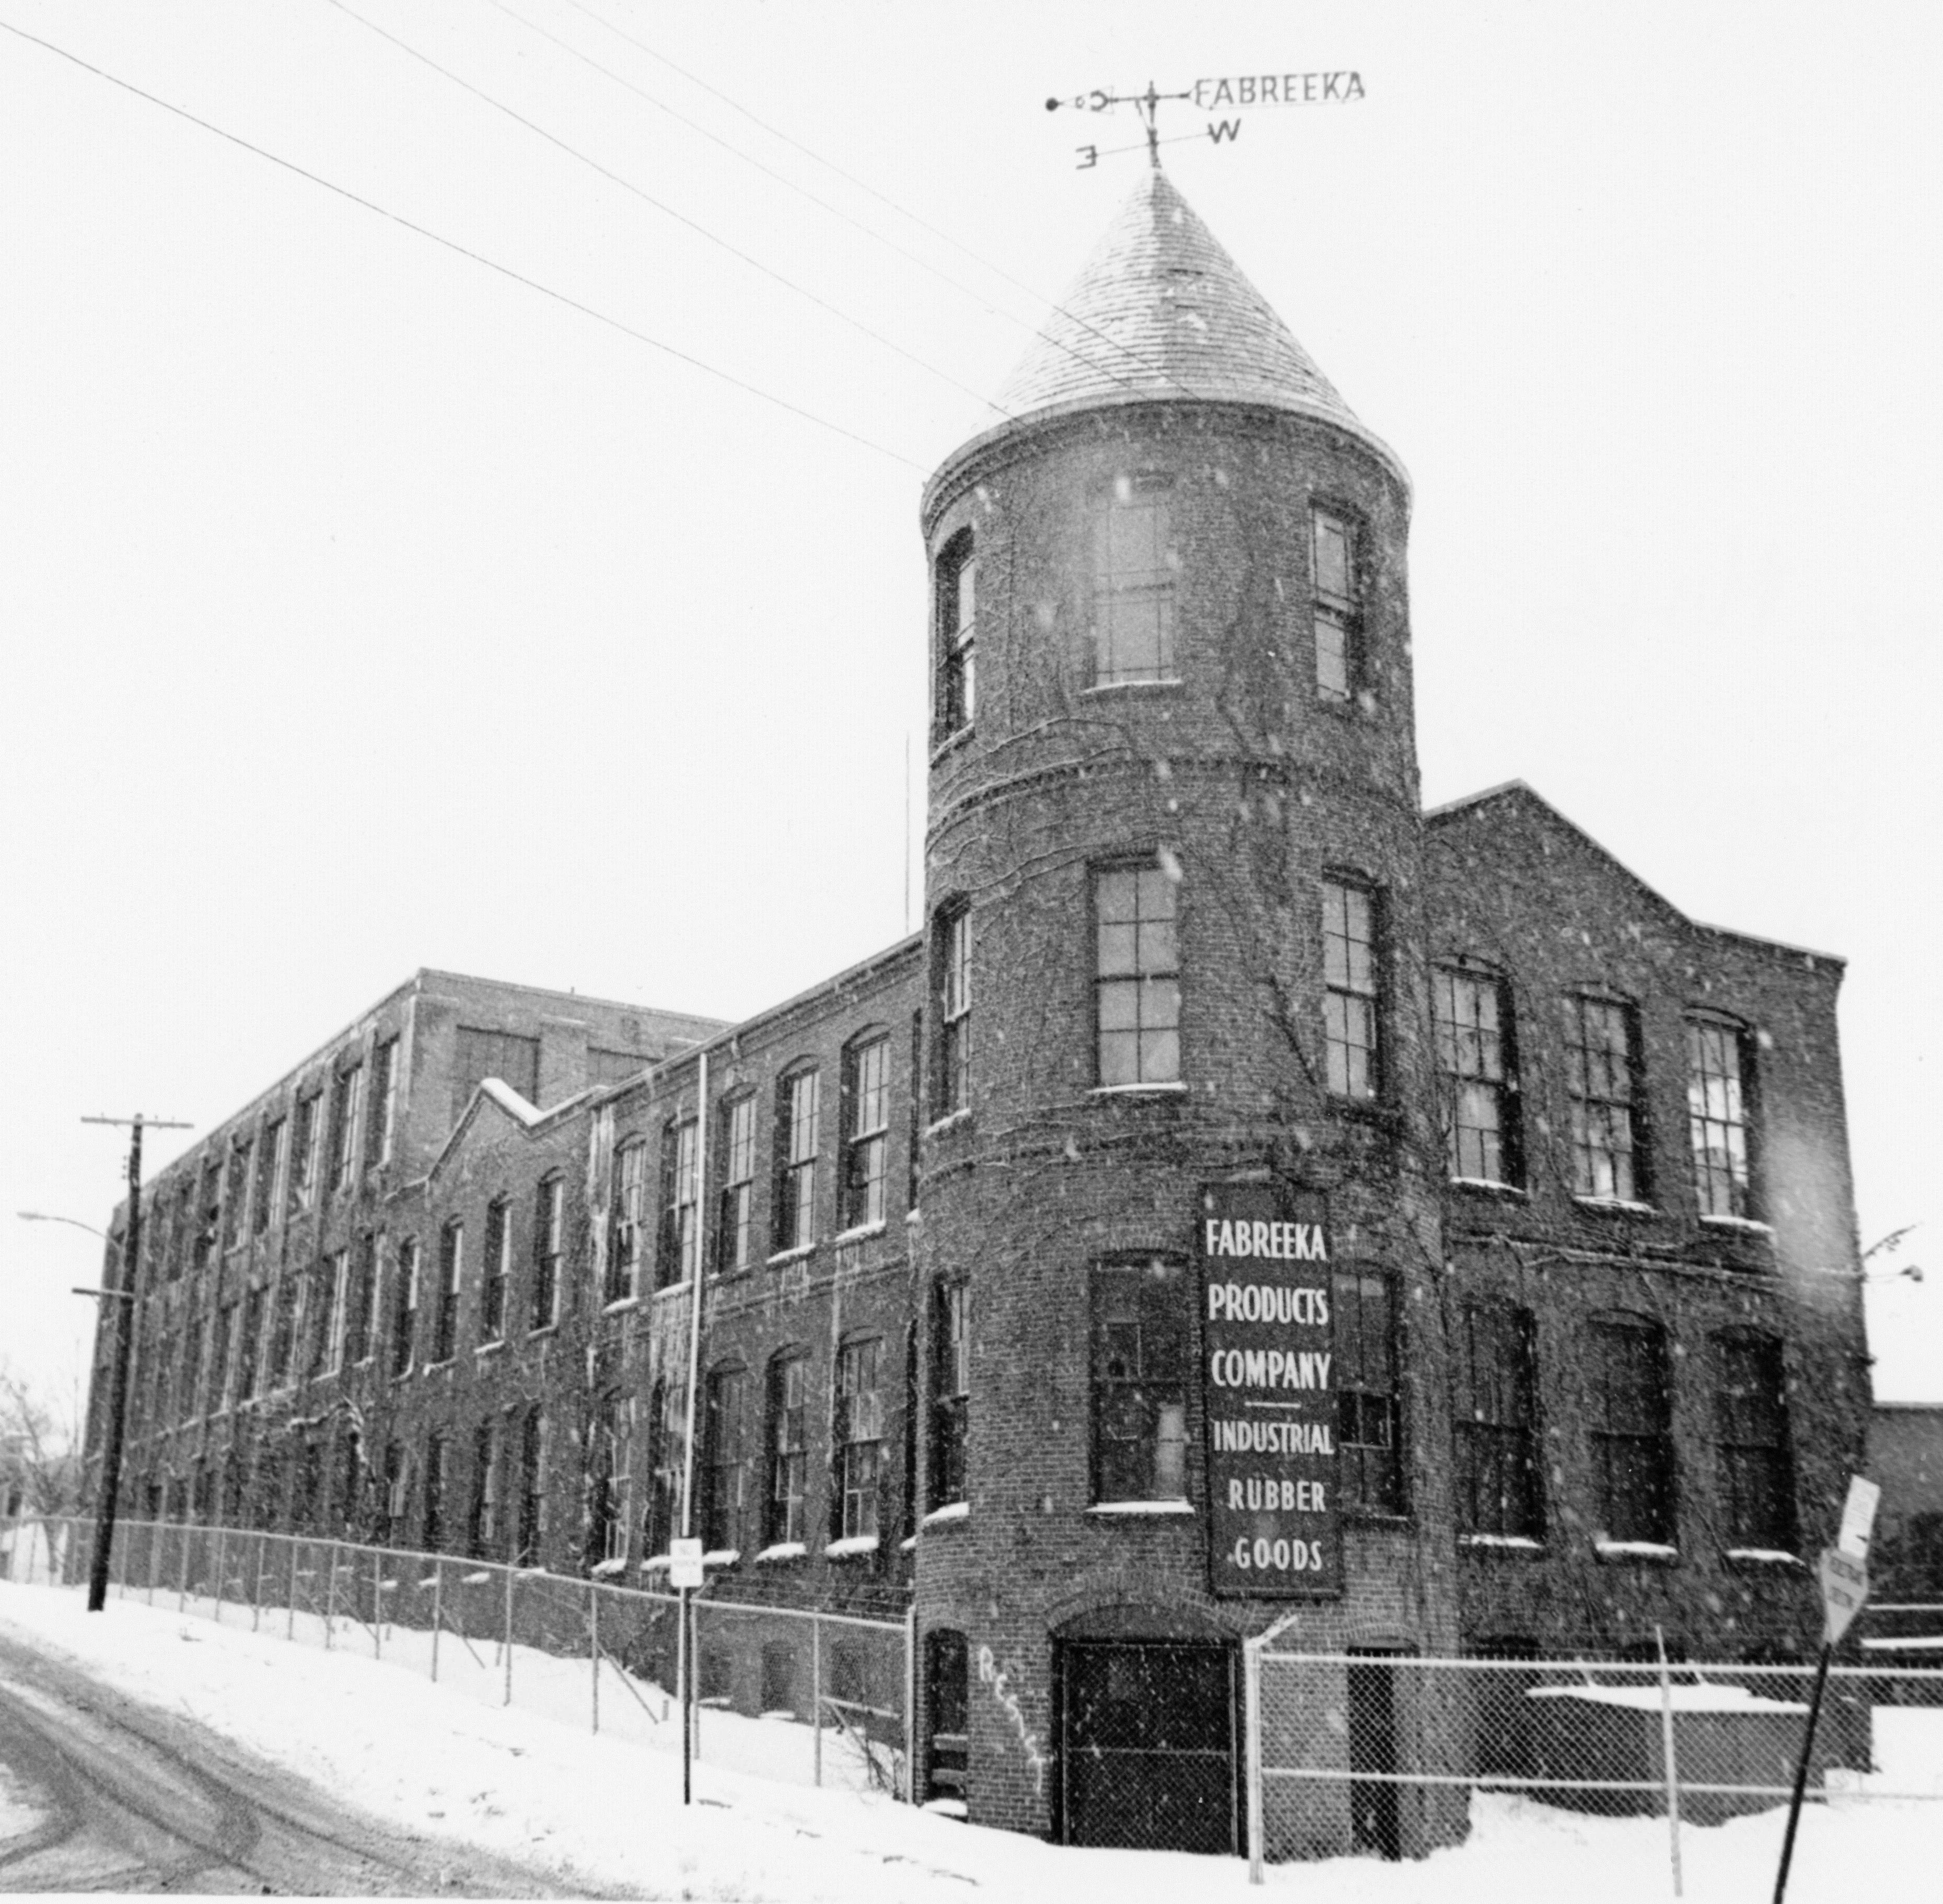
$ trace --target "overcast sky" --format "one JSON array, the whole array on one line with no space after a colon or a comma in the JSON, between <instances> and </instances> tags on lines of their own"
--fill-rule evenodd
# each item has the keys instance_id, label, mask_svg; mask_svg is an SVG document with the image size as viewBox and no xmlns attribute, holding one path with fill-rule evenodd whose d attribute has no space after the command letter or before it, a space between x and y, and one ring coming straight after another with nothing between
<instances>
[{"instance_id":1,"label":"overcast sky","mask_svg":"<svg viewBox=\"0 0 1943 1904\"><path fill-rule=\"evenodd\" d=\"M1943 37L1934 6L1306 5L645 5L645 0L236 0L231 5L0 0L1 20L370 203L361 205L16 35L0 31L0 796L10 1073L0 1098L0 1351L54 1379L77 1362L97 1250L80 1232L11 1221L25 1208L106 1223L123 1141L78 1118L140 1110L213 1126L422 964L739 1018L880 948L906 929L906 748L922 838L925 600L916 509L922 478L964 437L1146 161L1131 151L1079 170L1074 148L1137 144L1132 118L1045 111L1046 97L1245 73L1358 70L1367 97L1350 105L1252 110L1219 148L1190 109L1162 123L1174 180L1358 412L1412 470L1414 643L1426 800L1522 777L1690 914L1848 957L1841 1019L1863 1239L1920 1223L1904 1257L1935 1272L1871 1294L1879 1394L1943 1399L1935 877L1943 790L1937 742ZM524 124L361 25L351 9L530 123Z\"/></svg>"}]
</instances>

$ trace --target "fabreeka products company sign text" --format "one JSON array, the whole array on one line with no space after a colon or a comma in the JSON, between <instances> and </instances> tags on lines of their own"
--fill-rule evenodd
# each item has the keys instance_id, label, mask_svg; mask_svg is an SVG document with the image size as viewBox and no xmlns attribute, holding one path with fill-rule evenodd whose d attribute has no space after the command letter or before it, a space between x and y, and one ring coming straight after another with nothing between
<instances>
[{"instance_id":1,"label":"fabreeka products company sign text","mask_svg":"<svg viewBox=\"0 0 1943 1904\"><path fill-rule=\"evenodd\" d=\"M1342 1565L1337 1500L1337 1410L1327 1216L1319 1198L1291 1207L1269 1186L1227 1185L1205 1190L1197 1224L1201 1276L1203 1419L1207 1423L1211 1591L1222 1598L1332 1597L1342 1591Z\"/></svg>"}]
</instances>

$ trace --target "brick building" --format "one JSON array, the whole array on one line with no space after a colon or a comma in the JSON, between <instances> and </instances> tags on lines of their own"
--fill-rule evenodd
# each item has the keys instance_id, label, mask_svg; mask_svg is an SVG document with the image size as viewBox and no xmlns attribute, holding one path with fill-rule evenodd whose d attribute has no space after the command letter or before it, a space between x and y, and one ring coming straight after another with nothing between
<instances>
[{"instance_id":1,"label":"brick building","mask_svg":"<svg viewBox=\"0 0 1943 1904\"><path fill-rule=\"evenodd\" d=\"M1690 921L1520 784L1423 813L1416 766L1406 573L1409 481L1159 172L1145 178L1000 398L1008 419L949 456L924 492L935 689L925 932L735 1027L425 974L161 1175L152 1198L130 1466L137 1503L633 1577L665 1557L690 1470L714 1596L916 1615L917 1785L992 1824L1079 1840L1230 1848L1240 1826L1234 1722L1239 1641L1285 1619L1306 1649L1360 1657L1326 1692L1380 1755L1460 1753L1453 1717L1401 1715L1386 1656L1649 1647L1767 1658L1803 1651L1816 1627L1806 1571L1862 1449L1870 1404L1834 1011L1840 961ZM1413 1850L1456 1829L1447 1811L1401 1800L1340 1820L1278 1814L1271 1849ZM738 1704L773 1703L770 1649L702 1666Z\"/></svg>"}]
</instances>

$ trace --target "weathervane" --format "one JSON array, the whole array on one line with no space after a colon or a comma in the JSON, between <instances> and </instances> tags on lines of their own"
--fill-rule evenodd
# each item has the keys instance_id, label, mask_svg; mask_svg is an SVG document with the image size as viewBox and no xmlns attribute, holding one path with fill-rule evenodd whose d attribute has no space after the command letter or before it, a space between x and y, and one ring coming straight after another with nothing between
<instances>
[{"instance_id":1,"label":"weathervane","mask_svg":"<svg viewBox=\"0 0 1943 1904\"><path fill-rule=\"evenodd\" d=\"M1048 112L1065 108L1100 113L1122 105L1132 105L1142 121L1150 165L1160 168L1159 146L1205 136L1217 146L1237 139L1242 124L1239 117L1212 118L1202 132L1176 134L1164 141L1158 131L1158 108L1164 102L1189 101L1199 110L1262 106L1306 106L1361 100L1366 93L1359 73L1351 71L1255 75L1198 79L1186 90L1162 93L1151 80L1145 94L1120 95L1099 88L1068 100L1051 97L1045 102ZM1079 146L1079 170L1094 167L1101 157L1141 149L1137 144L1111 149L1103 154L1095 143Z\"/></svg>"}]
</instances>

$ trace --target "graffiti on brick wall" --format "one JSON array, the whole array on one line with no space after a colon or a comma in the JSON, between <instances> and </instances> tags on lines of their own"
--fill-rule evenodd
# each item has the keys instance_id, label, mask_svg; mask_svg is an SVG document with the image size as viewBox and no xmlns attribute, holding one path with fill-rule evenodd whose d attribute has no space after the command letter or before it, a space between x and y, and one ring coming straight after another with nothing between
<instances>
[{"instance_id":1,"label":"graffiti on brick wall","mask_svg":"<svg viewBox=\"0 0 1943 1904\"><path fill-rule=\"evenodd\" d=\"M981 1646L978 1654L978 1675L981 1683L990 1688L993 1698L1007 1715L1018 1736L1021 1750L1033 1774L1036 1791L1042 1798L1044 1794L1045 1761L1039 1740L1029 1727L1016 1694L1011 1690L1007 1673L998 1668L991 1648Z\"/></svg>"}]
</instances>

